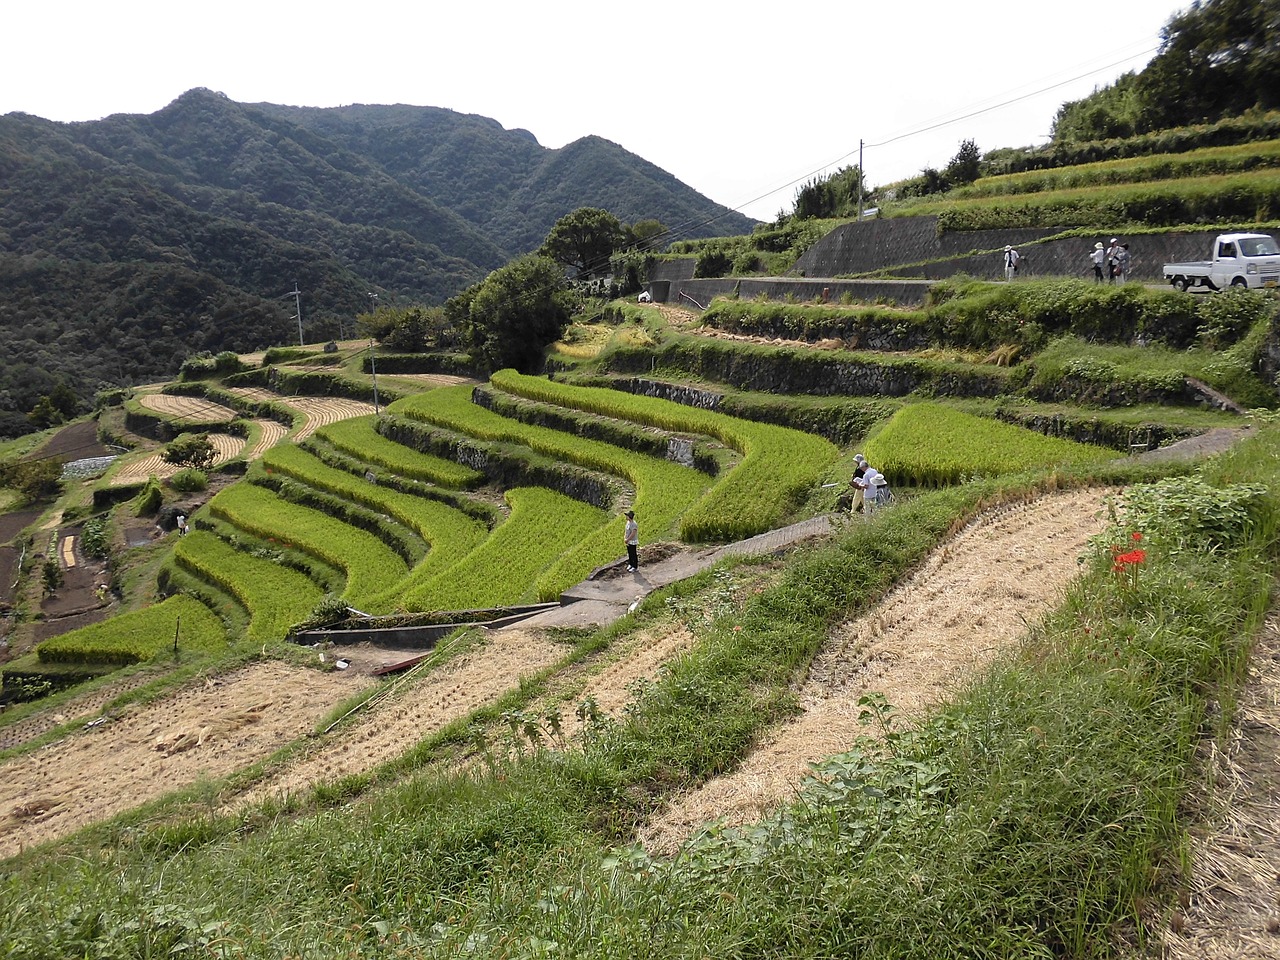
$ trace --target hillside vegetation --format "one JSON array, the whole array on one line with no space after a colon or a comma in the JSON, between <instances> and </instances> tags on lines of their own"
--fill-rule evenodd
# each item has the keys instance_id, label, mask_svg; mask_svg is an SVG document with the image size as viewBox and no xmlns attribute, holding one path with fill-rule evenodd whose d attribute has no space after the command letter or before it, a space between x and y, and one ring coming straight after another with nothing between
<instances>
[{"instance_id":1,"label":"hillside vegetation","mask_svg":"<svg viewBox=\"0 0 1280 960\"><path fill-rule=\"evenodd\" d=\"M431 107L353 106L326 110L236 103L212 91L196 88L153 115L122 115L67 125L17 113L0 117L0 284L5 290L0 319L9 335L0 373L0 416L26 414L61 381L73 388L82 410L102 388L174 376L184 358L198 352L247 351L296 342L299 326L288 290L301 290L302 324L309 342L355 333L349 319L367 308L370 294L411 303L439 304L513 257L536 249L558 218L581 206L604 208L628 222L651 217L700 235L743 232L751 221L709 201L659 168L596 136L550 151L526 131L508 131L492 120ZM0 420L0 436L16 433Z\"/></svg>"}]
</instances>

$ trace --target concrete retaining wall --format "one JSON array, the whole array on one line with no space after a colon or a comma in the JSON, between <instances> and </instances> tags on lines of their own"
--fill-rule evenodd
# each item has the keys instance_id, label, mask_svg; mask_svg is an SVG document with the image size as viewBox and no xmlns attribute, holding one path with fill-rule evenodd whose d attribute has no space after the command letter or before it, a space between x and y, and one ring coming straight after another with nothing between
<instances>
[{"instance_id":1,"label":"concrete retaining wall","mask_svg":"<svg viewBox=\"0 0 1280 960\"><path fill-rule=\"evenodd\" d=\"M1046 240L1062 230L1040 228L949 232L937 236L937 217L918 217L844 224L814 245L797 261L793 273L806 277L885 271L894 276L939 279L962 273L984 279L1003 279L1003 246L1013 244L1023 256L1018 276L1094 276L1089 256L1096 241L1108 244L1113 235L1130 244L1132 279L1145 282L1161 282L1163 263L1207 258L1217 229L1173 234L1148 234L1132 237L1102 232L1093 237Z\"/></svg>"},{"instance_id":2,"label":"concrete retaining wall","mask_svg":"<svg viewBox=\"0 0 1280 960\"><path fill-rule=\"evenodd\" d=\"M814 245L798 260L789 277L693 279L694 257L656 263L649 280L655 301L705 307L715 296L734 295L746 300L762 296L772 300L815 301L826 289L829 299L839 301L846 293L858 302L894 302L907 307L922 304L929 282L963 273L980 279L1003 280L1003 245L1014 244L1023 257L1018 277L1051 276L1091 278L1094 272L1089 256L1097 240L1107 244L1113 235L1130 244L1132 281L1163 282L1162 267L1167 262L1206 259L1218 230L1127 236L1102 232L1093 237L1047 240L1061 229L1029 228L1008 230L954 231L938 234L936 217L915 217L844 223ZM879 272L899 279L837 280L835 276Z\"/></svg>"}]
</instances>

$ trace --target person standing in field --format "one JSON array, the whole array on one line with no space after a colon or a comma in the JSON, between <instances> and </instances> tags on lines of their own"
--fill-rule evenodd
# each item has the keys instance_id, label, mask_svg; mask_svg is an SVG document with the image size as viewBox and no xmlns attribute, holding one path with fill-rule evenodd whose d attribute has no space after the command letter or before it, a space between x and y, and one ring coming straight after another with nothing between
<instances>
[{"instance_id":1,"label":"person standing in field","mask_svg":"<svg viewBox=\"0 0 1280 960\"><path fill-rule=\"evenodd\" d=\"M878 502L880 486L877 481L883 480L881 473L875 468L867 464L863 477L864 487L864 518L869 519L874 512Z\"/></svg>"},{"instance_id":2,"label":"person standing in field","mask_svg":"<svg viewBox=\"0 0 1280 960\"><path fill-rule=\"evenodd\" d=\"M629 510L625 512L626 520L624 531L624 540L628 557L627 572L635 572L638 568L638 550L639 534L638 525L635 519L634 511Z\"/></svg>"},{"instance_id":3,"label":"person standing in field","mask_svg":"<svg viewBox=\"0 0 1280 960\"><path fill-rule=\"evenodd\" d=\"M851 515L863 511L866 486L864 478L868 464L861 453L855 455L855 467L850 483L854 491L850 509Z\"/></svg>"},{"instance_id":4,"label":"person standing in field","mask_svg":"<svg viewBox=\"0 0 1280 960\"><path fill-rule=\"evenodd\" d=\"M1011 281L1015 277L1020 257L1019 252L1010 245L1005 245L1003 261L1005 277L1006 281Z\"/></svg>"},{"instance_id":5,"label":"person standing in field","mask_svg":"<svg viewBox=\"0 0 1280 960\"><path fill-rule=\"evenodd\" d=\"M1094 270L1095 276L1095 282L1101 283L1104 279L1104 265L1107 258L1103 242L1099 241L1095 243L1094 248L1090 255Z\"/></svg>"}]
</instances>

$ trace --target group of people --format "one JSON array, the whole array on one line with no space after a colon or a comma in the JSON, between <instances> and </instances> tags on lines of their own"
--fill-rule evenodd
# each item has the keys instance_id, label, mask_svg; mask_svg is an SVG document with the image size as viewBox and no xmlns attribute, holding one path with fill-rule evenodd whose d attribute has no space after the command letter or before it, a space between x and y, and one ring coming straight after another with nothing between
<instances>
[{"instance_id":1,"label":"group of people","mask_svg":"<svg viewBox=\"0 0 1280 960\"><path fill-rule=\"evenodd\" d=\"M855 467L850 483L853 490L853 497L850 509L852 513L863 513L864 517L869 517L877 507L888 500L890 493L887 481L881 472L869 464L865 457L860 453L855 455Z\"/></svg>"},{"instance_id":2,"label":"group of people","mask_svg":"<svg viewBox=\"0 0 1280 960\"><path fill-rule=\"evenodd\" d=\"M1114 236L1107 247L1100 241L1096 242L1089 256L1093 265L1096 282L1126 283L1129 275L1131 263L1128 243L1122 243Z\"/></svg>"},{"instance_id":3,"label":"group of people","mask_svg":"<svg viewBox=\"0 0 1280 960\"><path fill-rule=\"evenodd\" d=\"M1122 283L1128 281L1131 265L1129 246L1127 242L1123 243L1113 236L1108 247L1100 241L1096 242L1089 255L1097 282ZM1020 262L1024 259L1012 245L1006 245L1003 254L1003 267L1006 281L1012 281L1017 274Z\"/></svg>"}]
</instances>

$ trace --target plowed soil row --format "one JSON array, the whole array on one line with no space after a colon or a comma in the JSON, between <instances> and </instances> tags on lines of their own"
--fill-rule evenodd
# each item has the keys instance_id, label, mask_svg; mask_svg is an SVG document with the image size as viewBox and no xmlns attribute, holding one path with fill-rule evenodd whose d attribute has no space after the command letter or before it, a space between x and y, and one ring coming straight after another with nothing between
<instances>
[{"instance_id":1,"label":"plowed soil row","mask_svg":"<svg viewBox=\"0 0 1280 960\"><path fill-rule=\"evenodd\" d=\"M162 701L128 711L0 766L0 857L12 856L22 848L65 834L175 790L187 788L203 778L220 778L308 734L334 703L354 694L372 680L352 671L328 673L266 661L189 686Z\"/></svg>"},{"instance_id":2,"label":"plowed soil row","mask_svg":"<svg viewBox=\"0 0 1280 960\"><path fill-rule=\"evenodd\" d=\"M859 698L875 691L908 716L921 716L1023 635L1027 623L1038 619L1059 600L1062 589L1078 572L1077 560L1090 537L1102 531L1100 492L1087 490L1043 498L1030 504L1006 507L980 518L929 557L923 567L867 614L838 627L819 654L798 693L803 713L770 733L737 769L676 800L642 832L642 840L654 849L672 850L700 824L715 820L738 824L751 821L793 796L811 763L847 750L869 730L859 722Z\"/></svg>"}]
</instances>

